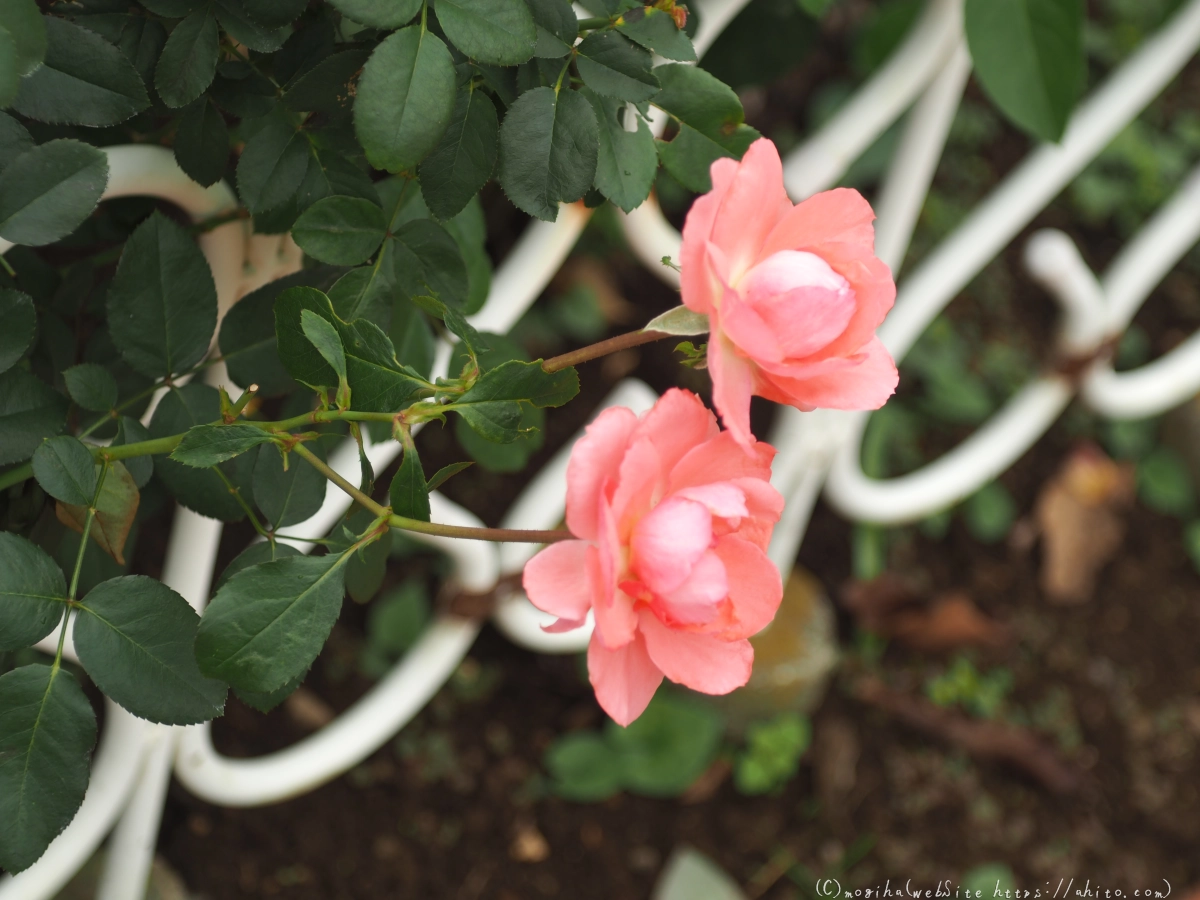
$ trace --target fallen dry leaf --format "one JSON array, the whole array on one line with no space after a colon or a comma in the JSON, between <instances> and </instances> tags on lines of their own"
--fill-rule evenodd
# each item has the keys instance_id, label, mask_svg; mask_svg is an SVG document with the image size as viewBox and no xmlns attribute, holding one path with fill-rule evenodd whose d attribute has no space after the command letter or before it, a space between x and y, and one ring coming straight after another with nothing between
<instances>
[{"instance_id":1,"label":"fallen dry leaf","mask_svg":"<svg viewBox=\"0 0 1200 900\"><path fill-rule=\"evenodd\" d=\"M942 652L965 646L1003 647L1009 642L1011 635L1007 627L982 613L965 593L955 592L940 597L928 608L898 612L890 621L891 636L914 649L929 652Z\"/></svg>"},{"instance_id":2,"label":"fallen dry leaf","mask_svg":"<svg viewBox=\"0 0 1200 900\"><path fill-rule=\"evenodd\" d=\"M1043 543L1043 561L1040 580L1042 589L1052 601L1060 603L1081 603L1090 599L1094 592L1098 574L1119 548L1125 536L1125 524L1118 511L1130 503L1134 489L1134 472L1131 465L1114 462L1094 445L1086 444L1073 451L1054 478L1044 485L1036 503L1035 514Z\"/></svg>"},{"instance_id":3,"label":"fallen dry leaf","mask_svg":"<svg viewBox=\"0 0 1200 900\"><path fill-rule=\"evenodd\" d=\"M959 591L944 593L926 604L915 586L897 576L886 574L868 582L851 582L842 591L842 604L853 614L864 629L898 641L916 650L927 652L943 652L966 646L989 647L1003 647L1011 640L1011 633L1007 627L981 612L968 595Z\"/></svg>"}]
</instances>

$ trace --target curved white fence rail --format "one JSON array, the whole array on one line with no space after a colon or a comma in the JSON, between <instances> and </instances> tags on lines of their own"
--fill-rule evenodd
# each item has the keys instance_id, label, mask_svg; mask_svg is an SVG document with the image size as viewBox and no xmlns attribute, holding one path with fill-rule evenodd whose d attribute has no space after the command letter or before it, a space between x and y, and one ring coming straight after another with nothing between
<instances>
[{"instance_id":1,"label":"curved white fence rail","mask_svg":"<svg viewBox=\"0 0 1200 900\"><path fill-rule=\"evenodd\" d=\"M868 414L782 409L770 438L779 450L773 480L788 499L770 554L781 570L791 566L823 484L833 505L856 520L886 523L914 520L962 499L1004 471L1044 433L1078 390L1091 409L1116 418L1155 415L1200 391L1200 333L1167 355L1132 372L1116 373L1100 349L1123 332L1149 293L1200 237L1200 168L1096 279L1065 234L1042 231L1025 248L1028 268L1063 308L1060 349L1066 357L1095 359L1073 380L1051 371L1033 382L959 447L914 473L887 481L863 475L858 452ZM415 715L451 675L474 641L480 623L440 615L406 657L364 697L324 729L286 750L256 759L228 759L215 751L208 724L183 729L151 725L110 703L88 793L76 818L37 864L17 877L0 879L0 900L43 900L55 894L112 830L100 900L135 900L144 894L171 766L186 787L212 803L247 807L294 797L342 773L372 753ZM785 160L785 181L794 200L833 185L851 163L907 110L909 118L877 199L877 251L895 271L903 259L971 69L962 36L961 0L930 0L922 16L890 59L833 119ZM1079 108L1061 144L1037 148L900 286L897 304L880 333L895 356L902 357L933 318L1169 83L1200 46L1200 0L1191 0ZM533 223L495 273L488 301L472 321L481 331L506 332L533 303L564 262L590 215L581 203L561 207L557 223ZM232 209L237 201L224 184L204 190L187 179L162 147L109 147L110 180L104 199L135 194L168 198L199 221ZM216 280L222 314L244 293L296 267L299 258L290 240L250 235L244 223L235 221L199 238ZM163 579L200 610L209 592L222 525L180 508L176 514ZM450 556L462 588L484 592L523 567L535 547L427 538ZM576 652L586 646L591 628L565 634L546 634L544 617L516 588L498 601L492 621L512 640L539 653ZM562 519L568 446L535 476L505 518L505 527L548 528ZM672 285L679 277L659 260L677 255L680 238L652 198L622 219L633 250L654 273ZM706 49L747 0L701 0L697 50ZM346 496L331 484L322 510L292 531L299 536L323 537L349 507ZM647 409L657 397L646 385L627 379L602 404ZM435 493L431 499L435 521L478 524L466 511ZM358 477L357 451L347 443L331 454L330 464L353 481ZM367 449L377 470L395 459L399 446L392 442ZM452 347L439 345L435 366L444 372ZM208 380L228 379L222 367L213 367ZM54 651L54 635L40 646Z\"/></svg>"}]
</instances>

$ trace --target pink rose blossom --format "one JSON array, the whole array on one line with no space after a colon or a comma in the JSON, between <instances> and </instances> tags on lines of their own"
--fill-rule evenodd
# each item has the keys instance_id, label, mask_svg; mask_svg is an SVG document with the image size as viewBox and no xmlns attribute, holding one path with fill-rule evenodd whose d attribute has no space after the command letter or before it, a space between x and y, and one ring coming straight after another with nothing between
<instances>
[{"instance_id":1,"label":"pink rose blossom","mask_svg":"<svg viewBox=\"0 0 1200 900\"><path fill-rule=\"evenodd\" d=\"M783 188L781 159L771 140L755 140L740 162L722 158L711 165L712 191L694 201L684 225L681 258L682 303L711 318L707 361L713 384L713 402L725 425L744 445L754 440L748 423L751 394L799 408L872 409L880 407L896 389L897 367L875 332L895 300L895 287L889 268L873 254L873 211L857 190L828 190L793 206Z\"/></svg>"},{"instance_id":2,"label":"pink rose blossom","mask_svg":"<svg viewBox=\"0 0 1200 900\"><path fill-rule=\"evenodd\" d=\"M748 682L754 654L748 639L772 620L782 598L781 576L764 551L783 506L782 496L768 483L775 450L763 442L746 447L718 427L715 416L690 392L672 388L640 419L628 408L609 408L599 415L573 449L568 469L566 523L577 539L554 544L539 552L524 568L524 586L533 605L560 618L546 630L559 631L580 627L592 609L596 626L588 649L588 669L599 703L614 720L625 726L643 712L664 676L706 694L724 694Z\"/></svg>"}]
</instances>

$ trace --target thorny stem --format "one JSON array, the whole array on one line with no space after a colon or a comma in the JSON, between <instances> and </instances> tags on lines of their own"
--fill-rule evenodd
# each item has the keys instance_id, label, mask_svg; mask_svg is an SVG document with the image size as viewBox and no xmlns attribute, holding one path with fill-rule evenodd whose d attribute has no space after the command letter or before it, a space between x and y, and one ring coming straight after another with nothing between
<instances>
[{"instance_id":1,"label":"thorny stem","mask_svg":"<svg viewBox=\"0 0 1200 900\"><path fill-rule=\"evenodd\" d=\"M666 332L639 330L620 335L546 360L541 364L544 372L553 373L578 364L623 350L659 340L677 336Z\"/></svg>"},{"instance_id":2,"label":"thorny stem","mask_svg":"<svg viewBox=\"0 0 1200 900\"><path fill-rule=\"evenodd\" d=\"M595 17L591 18L586 18L578 21L577 25L580 33L589 30L606 27L611 25L611 20L606 17Z\"/></svg>"}]
</instances>

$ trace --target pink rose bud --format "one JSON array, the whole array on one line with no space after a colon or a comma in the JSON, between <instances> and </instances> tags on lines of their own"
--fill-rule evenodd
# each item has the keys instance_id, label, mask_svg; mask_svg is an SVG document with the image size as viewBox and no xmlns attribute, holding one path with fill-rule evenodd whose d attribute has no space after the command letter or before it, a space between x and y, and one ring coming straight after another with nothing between
<instances>
[{"instance_id":1,"label":"pink rose bud","mask_svg":"<svg viewBox=\"0 0 1200 900\"><path fill-rule=\"evenodd\" d=\"M708 366L713 384L713 402L727 428L745 445L754 440L749 423L750 396L756 395L806 411L820 407L851 410L880 408L895 390L899 376L891 356L874 333L895 300L895 287L889 268L874 255L873 209L856 190L827 190L793 206L784 190L780 157L772 141L760 138L751 145L740 162L725 157L711 164L712 191L694 201L684 225L681 258L682 302L690 309L709 316Z\"/></svg>"},{"instance_id":2,"label":"pink rose bud","mask_svg":"<svg viewBox=\"0 0 1200 900\"><path fill-rule=\"evenodd\" d=\"M588 670L599 703L614 720L626 726L644 711L663 677L705 693L722 695L748 682L754 655L748 639L775 616L782 596L781 575L764 552L784 502L768 481L775 449L760 441L747 447L719 429L715 417L692 392L672 388L640 419L628 408L609 408L600 414L573 448L567 474L566 523L576 540L552 544L533 557L524 570L524 589L535 606L560 618L548 631L562 631L580 627L591 609L596 625L588 650Z\"/></svg>"}]
</instances>

